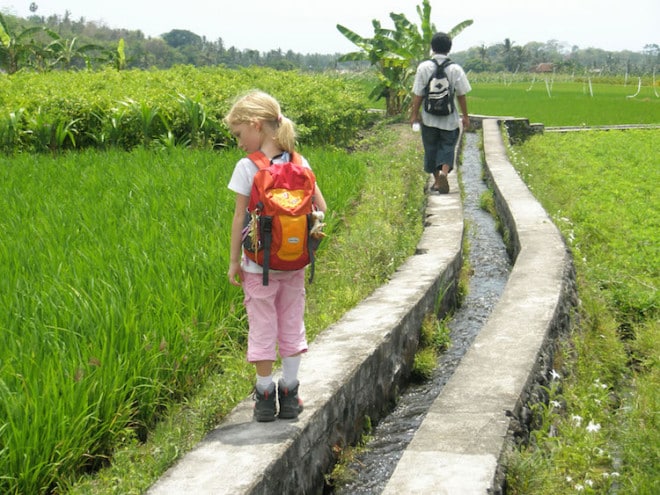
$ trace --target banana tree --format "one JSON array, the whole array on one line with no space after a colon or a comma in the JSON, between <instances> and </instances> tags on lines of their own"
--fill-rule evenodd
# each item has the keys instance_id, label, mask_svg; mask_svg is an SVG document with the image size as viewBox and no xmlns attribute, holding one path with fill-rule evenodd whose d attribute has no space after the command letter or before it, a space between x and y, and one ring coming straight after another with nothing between
<instances>
[{"instance_id":1,"label":"banana tree","mask_svg":"<svg viewBox=\"0 0 660 495\"><path fill-rule=\"evenodd\" d=\"M437 31L435 26L431 21L431 8L429 0L424 0L421 6L417 6L416 10L420 18L421 28L408 20L404 14L389 13L394 25L394 29L384 29L378 20L373 20L374 38L365 38L338 23L337 28L347 39L357 46L361 50L341 56L340 61L362 61L367 60L378 69L378 83L370 95L374 99L385 98L387 116L401 115L407 108L410 101L410 90L417 65L422 60L427 57L433 34ZM473 20L467 20L458 24L447 33L454 37L471 24Z\"/></svg>"},{"instance_id":2,"label":"banana tree","mask_svg":"<svg viewBox=\"0 0 660 495\"><path fill-rule=\"evenodd\" d=\"M35 51L36 47L29 37L38 32L44 30L40 27L35 27L22 29L20 32L16 32L10 27L2 14L0 14L0 68L4 69L8 74L13 74L19 70L21 63L26 62Z\"/></svg>"},{"instance_id":3,"label":"banana tree","mask_svg":"<svg viewBox=\"0 0 660 495\"><path fill-rule=\"evenodd\" d=\"M90 52L101 52L105 49L102 46L94 44L89 44L79 45L77 36L70 40L61 37L56 33L48 30L48 34L55 39L47 46L45 51L49 56L49 65L54 68L60 67L64 69L70 69L77 60L82 60L86 67L90 67L91 63L89 55Z\"/></svg>"}]
</instances>

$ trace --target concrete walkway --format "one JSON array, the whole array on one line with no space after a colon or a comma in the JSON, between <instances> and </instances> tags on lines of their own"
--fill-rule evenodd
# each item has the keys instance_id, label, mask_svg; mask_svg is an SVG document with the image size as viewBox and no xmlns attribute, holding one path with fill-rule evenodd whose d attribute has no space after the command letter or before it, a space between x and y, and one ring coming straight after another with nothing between
<instances>
[{"instance_id":1,"label":"concrete walkway","mask_svg":"<svg viewBox=\"0 0 660 495\"><path fill-rule=\"evenodd\" d=\"M364 418L381 418L408 377L424 315L452 302L462 261L463 216L455 173L450 176L451 194L429 196L426 226L416 254L400 267L391 280L316 338L300 366L301 392L306 408L298 420L262 424L252 421L252 399L246 399L194 449L169 470L148 492L153 495L172 494L298 494L322 492L325 473L331 468L340 449L357 441L364 429ZM558 232L507 161L496 120L486 120L483 127L489 172L495 187L498 206L511 231L517 255L509 284L489 321L434 405L399 463L385 493L484 493L498 491L503 478L498 464L508 443L512 418L516 418L536 382L542 382L550 367L552 334L568 325L570 307L574 302L572 265Z\"/></svg>"}]
</instances>

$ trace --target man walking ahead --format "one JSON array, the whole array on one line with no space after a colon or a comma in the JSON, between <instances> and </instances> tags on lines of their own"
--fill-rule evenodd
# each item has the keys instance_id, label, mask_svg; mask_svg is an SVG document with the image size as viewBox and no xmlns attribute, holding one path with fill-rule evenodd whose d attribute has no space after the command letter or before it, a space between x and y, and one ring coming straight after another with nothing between
<instances>
[{"instance_id":1,"label":"man walking ahead","mask_svg":"<svg viewBox=\"0 0 660 495\"><path fill-rule=\"evenodd\" d=\"M421 121L421 135L425 153L424 168L427 173L433 174L435 181L431 189L445 195L449 190L447 176L453 168L456 146L460 133L461 123L464 130L468 130L469 122L466 95L472 88L462 67L453 62L446 66L445 70L450 87L455 94L462 116L460 120L456 104L449 115L433 115L423 109L420 116L420 108L425 96L425 91L430 80L434 75L437 67L447 60L452 46L452 39L445 33L439 32L434 35L431 42L432 53L432 59L421 62L417 68L413 88L412 110L410 121L413 126Z\"/></svg>"}]
</instances>

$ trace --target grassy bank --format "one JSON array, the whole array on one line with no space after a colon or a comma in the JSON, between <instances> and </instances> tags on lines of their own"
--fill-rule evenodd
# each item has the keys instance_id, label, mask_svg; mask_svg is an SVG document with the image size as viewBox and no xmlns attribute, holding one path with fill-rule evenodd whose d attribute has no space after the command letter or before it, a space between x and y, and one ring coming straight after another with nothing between
<instances>
[{"instance_id":1,"label":"grassy bank","mask_svg":"<svg viewBox=\"0 0 660 495\"><path fill-rule=\"evenodd\" d=\"M658 303L659 259L657 233L660 226L660 176L656 162L660 132L655 130L560 134L547 133L511 150L511 159L525 180L561 229L574 254L581 300L579 329L565 347L557 362L556 377L550 389L551 403L534 407L536 429L528 445L513 458L509 469L508 494L589 493L650 494L659 492L660 427L657 414L660 403L660 381Z\"/></svg>"}]
</instances>

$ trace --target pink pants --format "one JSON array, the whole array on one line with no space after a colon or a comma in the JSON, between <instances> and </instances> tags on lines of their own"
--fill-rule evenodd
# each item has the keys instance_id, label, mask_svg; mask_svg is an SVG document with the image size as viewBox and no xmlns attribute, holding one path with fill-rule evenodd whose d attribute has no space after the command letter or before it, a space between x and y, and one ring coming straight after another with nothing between
<instances>
[{"instance_id":1,"label":"pink pants","mask_svg":"<svg viewBox=\"0 0 660 495\"><path fill-rule=\"evenodd\" d=\"M247 312L249 326L247 360L251 362L262 361L275 361L277 353L276 349L278 345L280 357L289 357L307 351L307 345L304 321L305 299L305 269L293 271L269 273L269 285L264 287L262 274L244 273L243 289L245 295L244 302Z\"/></svg>"}]
</instances>

